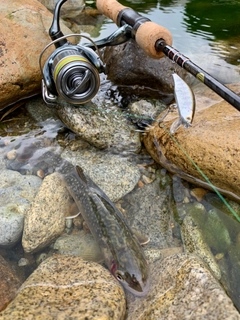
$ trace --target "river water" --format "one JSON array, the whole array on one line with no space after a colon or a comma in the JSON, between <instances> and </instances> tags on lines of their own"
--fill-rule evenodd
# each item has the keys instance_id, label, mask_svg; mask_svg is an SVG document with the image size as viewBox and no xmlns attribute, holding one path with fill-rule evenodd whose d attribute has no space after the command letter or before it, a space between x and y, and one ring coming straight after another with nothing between
<instances>
[{"instance_id":1,"label":"river water","mask_svg":"<svg viewBox=\"0 0 240 320\"><path fill-rule=\"evenodd\" d=\"M165 27L172 33L173 39L173 46L183 54L190 58L193 62L224 83L231 83L239 81L240 77L239 73L240 69L239 65L240 59L240 23L239 19L240 9L240 1L214 0L195 0L189 1L185 0L159 1L140 1L121 1L122 5L131 7L154 22ZM106 18L100 30L100 34L95 38L96 40L109 35L115 29L117 29L115 24L111 20Z\"/></svg>"}]
</instances>

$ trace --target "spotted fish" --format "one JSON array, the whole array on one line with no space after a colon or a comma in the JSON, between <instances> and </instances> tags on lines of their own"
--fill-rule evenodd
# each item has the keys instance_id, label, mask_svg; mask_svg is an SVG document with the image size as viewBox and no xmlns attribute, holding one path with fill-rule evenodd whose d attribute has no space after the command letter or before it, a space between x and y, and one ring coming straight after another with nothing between
<instances>
[{"instance_id":1,"label":"spotted fish","mask_svg":"<svg viewBox=\"0 0 240 320\"><path fill-rule=\"evenodd\" d=\"M192 123L195 111L195 98L193 93L191 89L184 80L179 77L175 72L172 76L173 76L174 84L174 92L175 100L177 105L179 116L179 118L175 121L173 123L170 128L171 135L172 133L173 135L182 124L185 128L187 128L192 125L190 124Z\"/></svg>"},{"instance_id":2,"label":"spotted fish","mask_svg":"<svg viewBox=\"0 0 240 320\"><path fill-rule=\"evenodd\" d=\"M114 276L123 286L127 290L137 296L143 296L148 292L149 286L149 271L147 262L142 248L136 237L126 223L121 213L102 190L91 180L89 176L85 174L81 168L77 166L76 168L69 163L65 161L57 170L62 176L70 193L74 199L91 232L98 243L103 254L105 263Z\"/></svg>"}]
</instances>

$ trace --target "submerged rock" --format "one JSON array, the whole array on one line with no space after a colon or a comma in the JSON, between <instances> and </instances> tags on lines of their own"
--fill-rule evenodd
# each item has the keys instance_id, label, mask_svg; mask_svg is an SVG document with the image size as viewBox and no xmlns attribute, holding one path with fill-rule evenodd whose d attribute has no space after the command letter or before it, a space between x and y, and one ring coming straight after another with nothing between
<instances>
[{"instance_id":1,"label":"submerged rock","mask_svg":"<svg viewBox=\"0 0 240 320\"><path fill-rule=\"evenodd\" d=\"M100 149L104 149L108 148L116 151L127 150L133 152L138 152L141 147L141 143L139 134L136 130L136 127L128 121L118 108L114 106L105 104L103 100L103 105L93 103L89 103L79 108L77 108L69 104L64 103L57 109L58 115L62 122L80 137L92 145Z\"/></svg>"},{"instance_id":2,"label":"submerged rock","mask_svg":"<svg viewBox=\"0 0 240 320\"><path fill-rule=\"evenodd\" d=\"M181 228L181 232L182 238L186 252L191 253L193 253L197 255L206 263L217 279L221 279L221 274L220 270L210 249L204 237L199 228L194 221L190 215L187 215L184 219Z\"/></svg>"},{"instance_id":3,"label":"submerged rock","mask_svg":"<svg viewBox=\"0 0 240 320\"><path fill-rule=\"evenodd\" d=\"M231 300L224 291L221 286L211 273L199 259L195 255L181 254L177 254L168 257L162 260L158 260L153 264L151 273L152 277L152 286L150 291L146 297L139 299L128 296L128 315L127 320L136 320L183 319L210 319L214 320L223 319L240 319L240 315L234 306Z\"/></svg>"},{"instance_id":4,"label":"submerged rock","mask_svg":"<svg viewBox=\"0 0 240 320\"><path fill-rule=\"evenodd\" d=\"M119 320L124 319L126 308L125 298L123 289L107 269L93 262L87 262L77 257L66 255L55 255L42 262L40 265L24 283L20 288L17 296L0 315L0 320L9 319L62 319L98 319Z\"/></svg>"},{"instance_id":5,"label":"submerged rock","mask_svg":"<svg viewBox=\"0 0 240 320\"><path fill-rule=\"evenodd\" d=\"M27 213L25 218L22 244L25 252L36 252L47 246L63 232L65 227L65 217L71 204L71 198L61 179L57 173L53 173L45 178L37 195Z\"/></svg>"},{"instance_id":6,"label":"submerged rock","mask_svg":"<svg viewBox=\"0 0 240 320\"><path fill-rule=\"evenodd\" d=\"M2 170L0 173L0 195L1 193L0 202L0 246L9 247L13 246L20 240L23 231L24 217L34 198L41 184L41 179L35 176L23 176L19 173L14 171L8 170Z\"/></svg>"},{"instance_id":7,"label":"submerged rock","mask_svg":"<svg viewBox=\"0 0 240 320\"><path fill-rule=\"evenodd\" d=\"M222 193L240 201L240 181L238 177L240 158L240 141L238 133L239 127L240 113L233 107L208 89L204 89L204 92L195 92L196 96L196 111L192 127L187 129L180 127L174 135L174 136L185 151L214 185L219 188ZM168 115L161 124L155 123L154 127L150 127L144 139L144 143L148 151L154 159L170 171L176 173L186 180L201 185L206 188L211 188L199 172L174 141L168 133L169 128L178 115L176 111ZM239 93L240 89L239 84L231 87L235 92Z\"/></svg>"},{"instance_id":8,"label":"submerged rock","mask_svg":"<svg viewBox=\"0 0 240 320\"><path fill-rule=\"evenodd\" d=\"M214 250L214 252L220 253L224 253L228 251L228 249L231 244L231 240L229 232L223 221L219 215L217 210L215 209L211 209L213 210L208 211L207 218L203 231L204 237L209 246Z\"/></svg>"},{"instance_id":9,"label":"submerged rock","mask_svg":"<svg viewBox=\"0 0 240 320\"><path fill-rule=\"evenodd\" d=\"M86 232L84 229L69 235L65 234L61 235L55 242L53 246L53 250L60 254L65 254L78 256L84 260L91 261L99 262L103 261L103 256L100 249L98 244L93 237L90 232Z\"/></svg>"},{"instance_id":10,"label":"submerged rock","mask_svg":"<svg viewBox=\"0 0 240 320\"><path fill-rule=\"evenodd\" d=\"M17 291L21 284L16 274L11 268L9 264L0 256L0 311L3 310L14 297Z\"/></svg>"}]
</instances>

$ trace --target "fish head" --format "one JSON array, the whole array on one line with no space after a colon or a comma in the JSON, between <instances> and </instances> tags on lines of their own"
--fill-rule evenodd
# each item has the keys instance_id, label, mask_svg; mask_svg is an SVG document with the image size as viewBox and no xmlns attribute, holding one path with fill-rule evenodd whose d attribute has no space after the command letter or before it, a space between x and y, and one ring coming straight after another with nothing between
<instances>
[{"instance_id":1,"label":"fish head","mask_svg":"<svg viewBox=\"0 0 240 320\"><path fill-rule=\"evenodd\" d=\"M112 261L111 272L114 276L125 289L131 293L136 296L141 297L145 296L149 290L150 285L149 274L148 266L143 263L141 267L142 268L138 268L137 269L135 265L134 268L126 268L122 269L118 266L116 265L114 261Z\"/></svg>"}]
</instances>

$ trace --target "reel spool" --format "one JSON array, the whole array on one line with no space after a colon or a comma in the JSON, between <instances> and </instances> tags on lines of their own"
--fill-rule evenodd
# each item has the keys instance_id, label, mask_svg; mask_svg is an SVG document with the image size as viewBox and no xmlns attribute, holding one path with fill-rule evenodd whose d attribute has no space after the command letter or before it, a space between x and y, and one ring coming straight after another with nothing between
<instances>
[{"instance_id":1,"label":"reel spool","mask_svg":"<svg viewBox=\"0 0 240 320\"><path fill-rule=\"evenodd\" d=\"M76 105L80 105L86 103L94 97L98 91L100 86L100 81L99 72L104 72L103 64L99 56L95 53L93 49L84 46L71 44L66 38L76 36L80 36L86 38L91 41L100 55L98 49L91 39L80 34L72 34L64 36L61 31L59 25L59 14L62 4L68 0L60 0L55 7L54 15L52 25L49 30L49 34L53 41L45 47L40 55L39 62L43 78L42 83L42 92L44 101L49 105L56 104L58 97L71 104ZM43 68L41 63L44 52L54 43L56 49L54 51L47 60Z\"/></svg>"},{"instance_id":2,"label":"reel spool","mask_svg":"<svg viewBox=\"0 0 240 320\"><path fill-rule=\"evenodd\" d=\"M67 48L59 52L54 58L52 62L51 70L57 93L64 100L72 104L83 104L91 99L95 96L99 89L100 84L100 80L99 73L97 69L86 57L74 50Z\"/></svg>"}]
</instances>

